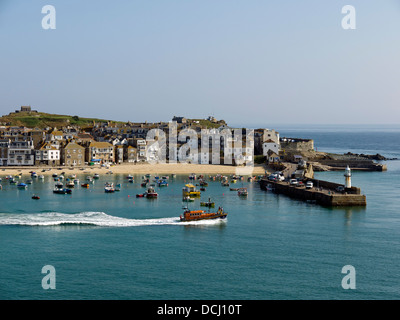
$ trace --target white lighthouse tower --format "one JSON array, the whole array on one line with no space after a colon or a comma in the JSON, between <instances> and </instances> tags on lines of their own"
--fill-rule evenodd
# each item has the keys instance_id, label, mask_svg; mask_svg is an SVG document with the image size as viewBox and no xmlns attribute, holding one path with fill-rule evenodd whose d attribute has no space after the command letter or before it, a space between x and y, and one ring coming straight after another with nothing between
<instances>
[{"instance_id":1,"label":"white lighthouse tower","mask_svg":"<svg viewBox=\"0 0 400 320\"><path fill-rule=\"evenodd\" d=\"M344 173L345 179L345 188L348 189L346 188L351 188L351 170L348 165L347 168L345 170L345 175Z\"/></svg>"}]
</instances>

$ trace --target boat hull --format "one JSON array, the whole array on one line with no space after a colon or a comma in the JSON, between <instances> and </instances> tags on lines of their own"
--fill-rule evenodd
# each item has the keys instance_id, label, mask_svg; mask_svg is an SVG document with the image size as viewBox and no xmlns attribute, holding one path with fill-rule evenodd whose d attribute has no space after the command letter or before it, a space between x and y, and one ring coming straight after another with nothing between
<instances>
[{"instance_id":1,"label":"boat hull","mask_svg":"<svg viewBox=\"0 0 400 320\"><path fill-rule=\"evenodd\" d=\"M226 219L227 215L227 213L223 213L225 214L217 214L212 216L204 217L189 217L191 218L180 217L180 221L183 222L195 221L206 220L222 219Z\"/></svg>"}]
</instances>

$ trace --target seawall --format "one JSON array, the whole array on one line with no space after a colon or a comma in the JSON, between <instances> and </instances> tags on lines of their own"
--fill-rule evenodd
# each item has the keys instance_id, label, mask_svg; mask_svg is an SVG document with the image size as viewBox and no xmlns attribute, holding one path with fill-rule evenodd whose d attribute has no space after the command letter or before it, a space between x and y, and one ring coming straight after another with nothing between
<instances>
[{"instance_id":1,"label":"seawall","mask_svg":"<svg viewBox=\"0 0 400 320\"><path fill-rule=\"evenodd\" d=\"M313 181L314 187L310 189L306 189L305 186L295 186L291 185L287 182L283 182L271 181L265 178L260 181L260 189L267 190L267 185L271 185L275 193L287 195L287 196L301 200L314 202L319 205L332 207L335 206L366 206L366 196L361 194L360 188L352 187L351 189L347 189L343 192L336 191L336 187L343 185L341 185L325 181L313 179L309 179L309 181Z\"/></svg>"}]
</instances>

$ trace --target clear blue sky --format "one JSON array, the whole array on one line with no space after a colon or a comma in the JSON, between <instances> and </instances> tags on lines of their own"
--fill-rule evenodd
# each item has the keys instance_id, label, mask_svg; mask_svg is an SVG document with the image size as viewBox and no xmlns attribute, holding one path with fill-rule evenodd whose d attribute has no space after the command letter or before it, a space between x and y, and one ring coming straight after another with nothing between
<instances>
[{"instance_id":1,"label":"clear blue sky","mask_svg":"<svg viewBox=\"0 0 400 320\"><path fill-rule=\"evenodd\" d=\"M371 1L367 0L301 0L268 1L264 0L145 0L138 1L14 0L0 0L0 114L6 114L22 105L30 105L40 111L127 121L169 121L174 115L192 118L213 115L232 124L271 126L276 123L400 123L400 0ZM356 30L343 30L341 8L348 3L356 8ZM49 4L56 8L56 30L42 30L42 7Z\"/></svg>"}]
</instances>

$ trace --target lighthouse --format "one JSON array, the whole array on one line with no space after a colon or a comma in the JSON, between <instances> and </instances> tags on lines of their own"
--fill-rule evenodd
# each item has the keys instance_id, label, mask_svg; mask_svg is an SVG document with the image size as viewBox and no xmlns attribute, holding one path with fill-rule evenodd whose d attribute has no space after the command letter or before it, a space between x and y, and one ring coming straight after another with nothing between
<instances>
[{"instance_id":1,"label":"lighthouse","mask_svg":"<svg viewBox=\"0 0 400 320\"><path fill-rule=\"evenodd\" d=\"M345 179L345 188L348 189L346 188L351 188L351 170L348 165L347 168L345 170L345 175L344 173Z\"/></svg>"}]
</instances>

